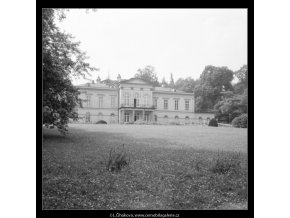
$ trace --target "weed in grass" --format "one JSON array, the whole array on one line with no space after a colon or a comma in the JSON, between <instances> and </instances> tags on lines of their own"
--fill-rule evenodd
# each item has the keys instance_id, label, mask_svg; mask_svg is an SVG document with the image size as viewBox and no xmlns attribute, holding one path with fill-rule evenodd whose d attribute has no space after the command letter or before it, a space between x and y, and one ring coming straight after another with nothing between
<instances>
[{"instance_id":1,"label":"weed in grass","mask_svg":"<svg viewBox=\"0 0 290 218\"><path fill-rule=\"evenodd\" d=\"M119 171L130 163L130 158L127 152L125 151L124 144L116 148L112 148L110 151L107 163L107 170L110 171Z\"/></svg>"}]
</instances>

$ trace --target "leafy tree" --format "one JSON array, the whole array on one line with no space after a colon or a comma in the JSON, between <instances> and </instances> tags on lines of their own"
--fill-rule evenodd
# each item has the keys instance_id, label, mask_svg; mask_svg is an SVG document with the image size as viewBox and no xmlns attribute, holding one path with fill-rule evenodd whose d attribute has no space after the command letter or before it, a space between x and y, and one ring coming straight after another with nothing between
<instances>
[{"instance_id":1,"label":"leafy tree","mask_svg":"<svg viewBox=\"0 0 290 218\"><path fill-rule=\"evenodd\" d=\"M231 82L233 79L233 72L226 67L217 67L209 65L210 66L206 66L200 77L200 80L195 84L194 91L196 99L196 111L199 112L211 111L216 103L220 100L222 96L222 92L227 91L232 91L233 89Z\"/></svg>"},{"instance_id":2,"label":"leafy tree","mask_svg":"<svg viewBox=\"0 0 290 218\"><path fill-rule=\"evenodd\" d=\"M67 130L67 124L70 118L73 119L77 119L77 114L74 110L75 106L80 103L78 97L79 91L72 85L71 78L74 77L86 77L86 75L90 75L89 71L97 70L85 62L86 54L79 49L79 42L72 42L73 37L60 31L58 27L54 24L57 17L60 21L65 18L64 10L54 9L43 9L42 13L43 25L42 31L43 47L42 49L43 55L43 124L47 127L54 128L56 126L61 133L65 134Z\"/></svg>"},{"instance_id":3,"label":"leafy tree","mask_svg":"<svg viewBox=\"0 0 290 218\"><path fill-rule=\"evenodd\" d=\"M247 88L248 84L248 67L247 65L243 65L239 70L234 73L237 78L238 78L241 83L243 83Z\"/></svg>"},{"instance_id":4,"label":"leafy tree","mask_svg":"<svg viewBox=\"0 0 290 218\"><path fill-rule=\"evenodd\" d=\"M155 86L159 86L161 84L159 84L157 76L155 72L153 71L155 70L153 66L147 66L143 69L138 69L138 72L140 73L136 73L134 77L137 78L141 79L150 83Z\"/></svg>"},{"instance_id":5,"label":"leafy tree","mask_svg":"<svg viewBox=\"0 0 290 218\"><path fill-rule=\"evenodd\" d=\"M194 90L195 84L196 84L194 80L190 77L189 77L185 79L179 78L175 83L175 88L186 92L193 92Z\"/></svg>"},{"instance_id":6,"label":"leafy tree","mask_svg":"<svg viewBox=\"0 0 290 218\"><path fill-rule=\"evenodd\" d=\"M239 82L236 84L234 86L235 93L240 94L242 94L247 90L248 86L248 67L247 65L243 65L239 70L234 73L237 78L238 78Z\"/></svg>"},{"instance_id":7,"label":"leafy tree","mask_svg":"<svg viewBox=\"0 0 290 218\"><path fill-rule=\"evenodd\" d=\"M218 120L222 122L229 123L231 123L234 118L239 116L242 114L247 113L247 103L245 100L245 96L243 95L237 95L229 92L224 94L224 98L220 101L214 106L215 111L215 115Z\"/></svg>"}]
</instances>

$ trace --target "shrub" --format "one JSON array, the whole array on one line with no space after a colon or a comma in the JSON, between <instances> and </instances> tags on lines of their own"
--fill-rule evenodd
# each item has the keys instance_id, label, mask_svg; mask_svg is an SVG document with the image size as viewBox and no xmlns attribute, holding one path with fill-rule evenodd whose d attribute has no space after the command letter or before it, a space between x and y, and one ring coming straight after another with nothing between
<instances>
[{"instance_id":1,"label":"shrub","mask_svg":"<svg viewBox=\"0 0 290 218\"><path fill-rule=\"evenodd\" d=\"M211 126L218 127L218 123L217 122L213 117L209 122L208 126Z\"/></svg>"},{"instance_id":2,"label":"shrub","mask_svg":"<svg viewBox=\"0 0 290 218\"><path fill-rule=\"evenodd\" d=\"M247 128L247 124L248 120L247 114L243 114L233 119L232 124L234 127L243 128Z\"/></svg>"},{"instance_id":3,"label":"shrub","mask_svg":"<svg viewBox=\"0 0 290 218\"><path fill-rule=\"evenodd\" d=\"M106 165L108 171L119 171L124 167L130 163L130 159L126 151L125 152L124 144L116 148L112 148L110 151L107 163L107 167Z\"/></svg>"},{"instance_id":4,"label":"shrub","mask_svg":"<svg viewBox=\"0 0 290 218\"><path fill-rule=\"evenodd\" d=\"M95 123L97 124L107 124L107 122L103 120L100 120Z\"/></svg>"}]
</instances>

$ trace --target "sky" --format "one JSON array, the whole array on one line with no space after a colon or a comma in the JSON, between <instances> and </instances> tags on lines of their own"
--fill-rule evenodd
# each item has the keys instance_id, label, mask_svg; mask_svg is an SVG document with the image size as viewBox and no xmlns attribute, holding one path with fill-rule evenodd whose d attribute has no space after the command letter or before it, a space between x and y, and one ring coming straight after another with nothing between
<instances>
[{"instance_id":1,"label":"sky","mask_svg":"<svg viewBox=\"0 0 290 218\"><path fill-rule=\"evenodd\" d=\"M91 79L96 79L99 75L102 80L107 78L114 79L120 74L123 80L131 78L136 74L138 69L142 69L149 65L153 66L160 82L163 77L169 82L171 72L175 81L179 78L191 77L195 79L198 79L206 65L222 66L226 66L234 72L247 63L247 9L99 9L87 12L83 9L72 9L66 12L66 19L57 23L61 30L71 34L75 37L75 41L81 41L80 49L86 52L89 57L87 61L91 66L101 69L93 73ZM74 79L73 84L80 84L88 81L81 79Z\"/></svg>"}]
</instances>

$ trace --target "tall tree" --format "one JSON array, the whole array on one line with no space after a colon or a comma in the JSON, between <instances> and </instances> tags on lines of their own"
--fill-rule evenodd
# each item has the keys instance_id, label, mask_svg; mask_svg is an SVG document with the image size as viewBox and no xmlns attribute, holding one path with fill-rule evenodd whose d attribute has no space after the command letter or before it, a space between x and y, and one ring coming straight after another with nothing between
<instances>
[{"instance_id":1,"label":"tall tree","mask_svg":"<svg viewBox=\"0 0 290 218\"><path fill-rule=\"evenodd\" d=\"M43 9L42 13L43 25L42 31L43 47L42 49L43 55L43 124L47 127L57 127L60 132L65 134L67 130L67 124L70 118L73 119L77 119L77 115L74 111L75 106L80 103L78 96L78 90L72 85L71 78L74 77L86 77L86 75L90 75L89 71L93 71L98 69L92 67L84 61L87 59L86 54L79 49L80 42L72 42L73 37L71 35L63 33L55 24L55 19L57 18L61 20L65 18L64 10L54 9Z\"/></svg>"},{"instance_id":2,"label":"tall tree","mask_svg":"<svg viewBox=\"0 0 290 218\"><path fill-rule=\"evenodd\" d=\"M234 73L234 74L238 79L239 81L234 86L235 93L239 94L243 94L246 90L247 92L248 84L248 67L247 65L243 65L239 70Z\"/></svg>"},{"instance_id":3,"label":"tall tree","mask_svg":"<svg viewBox=\"0 0 290 218\"><path fill-rule=\"evenodd\" d=\"M175 88L174 85L175 87L174 78L173 80L173 75L171 72L170 77L170 83L169 84L170 88Z\"/></svg>"},{"instance_id":4,"label":"tall tree","mask_svg":"<svg viewBox=\"0 0 290 218\"><path fill-rule=\"evenodd\" d=\"M233 71L232 71L226 67L217 67L209 65L210 66L206 66L200 77L200 81L199 81L198 85L195 86L194 91L196 99L196 110L197 112L208 111L213 110L214 105L219 101L222 95L222 92L227 91L232 91L233 89L231 82L233 79Z\"/></svg>"},{"instance_id":5,"label":"tall tree","mask_svg":"<svg viewBox=\"0 0 290 218\"><path fill-rule=\"evenodd\" d=\"M155 72L154 72L155 70L153 66L149 66L149 65L147 66L143 69L138 69L138 73L136 73L134 77L137 78L141 79L150 83L155 86L159 86L161 84L159 84L157 76Z\"/></svg>"},{"instance_id":6,"label":"tall tree","mask_svg":"<svg viewBox=\"0 0 290 218\"><path fill-rule=\"evenodd\" d=\"M166 81L164 76L161 83L161 85L165 87L169 87L169 85Z\"/></svg>"},{"instance_id":7,"label":"tall tree","mask_svg":"<svg viewBox=\"0 0 290 218\"><path fill-rule=\"evenodd\" d=\"M194 79L193 79L190 77L189 77L185 79L181 78L179 78L175 83L175 88L186 92L192 92L194 91L195 83Z\"/></svg>"}]
</instances>

